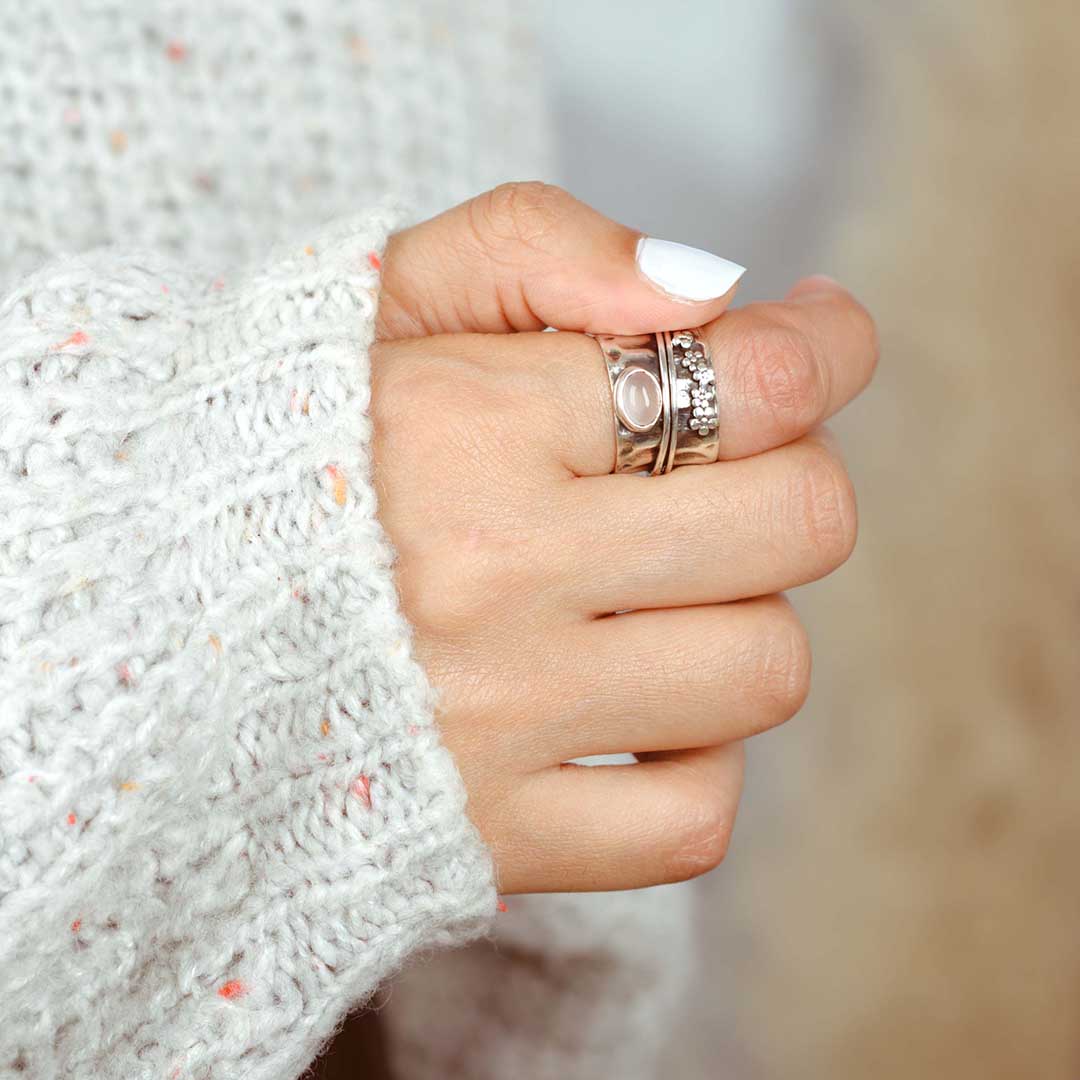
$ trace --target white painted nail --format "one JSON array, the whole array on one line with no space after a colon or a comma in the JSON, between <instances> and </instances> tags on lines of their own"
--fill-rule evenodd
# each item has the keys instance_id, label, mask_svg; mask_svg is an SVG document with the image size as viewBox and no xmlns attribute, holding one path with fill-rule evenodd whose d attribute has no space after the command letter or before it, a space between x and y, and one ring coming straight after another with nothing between
<instances>
[{"instance_id":1,"label":"white painted nail","mask_svg":"<svg viewBox=\"0 0 1080 1080\"><path fill-rule=\"evenodd\" d=\"M637 264L644 275L666 293L680 299L697 302L717 298L724 295L738 282L745 272L744 267L706 251L678 243L650 237L642 237L638 243L636 253Z\"/></svg>"}]
</instances>

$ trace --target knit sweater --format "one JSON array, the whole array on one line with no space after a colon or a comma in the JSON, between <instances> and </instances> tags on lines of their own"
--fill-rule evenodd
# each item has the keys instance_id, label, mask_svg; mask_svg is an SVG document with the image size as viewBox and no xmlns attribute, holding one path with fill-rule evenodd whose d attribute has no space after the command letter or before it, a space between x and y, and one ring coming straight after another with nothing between
<instances>
[{"instance_id":1,"label":"knit sweater","mask_svg":"<svg viewBox=\"0 0 1080 1080\"><path fill-rule=\"evenodd\" d=\"M363 2L95 5L30 0L0 13L0 880L0 1076L292 1080L339 1024L412 955L483 936L497 907L491 862L465 812L465 791L433 723L434 695L413 657L369 476L368 363L384 244L389 230L501 181L543 171L543 117L525 41L500 5L423 0L395 6ZM517 901L495 953L487 943L410 971L387 1013L399 1076L650 1076L666 1008L674 1006L686 900L667 891L606 904L605 898ZM520 988L532 988L525 1010L492 999L492 987ZM664 937L644 938L656 910L665 911Z\"/></svg>"}]
</instances>

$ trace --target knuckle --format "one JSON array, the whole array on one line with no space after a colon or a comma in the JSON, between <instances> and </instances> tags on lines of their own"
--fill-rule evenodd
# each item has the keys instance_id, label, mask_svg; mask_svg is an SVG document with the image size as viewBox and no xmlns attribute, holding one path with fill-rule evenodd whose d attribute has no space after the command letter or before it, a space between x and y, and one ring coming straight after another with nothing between
<instances>
[{"instance_id":1,"label":"knuckle","mask_svg":"<svg viewBox=\"0 0 1080 1080\"><path fill-rule=\"evenodd\" d=\"M772 321L755 328L746 337L744 351L745 392L752 407L772 418L775 436L782 439L811 427L824 413L827 389L823 383L823 375L810 338L800 329Z\"/></svg>"},{"instance_id":2,"label":"knuckle","mask_svg":"<svg viewBox=\"0 0 1080 1080\"><path fill-rule=\"evenodd\" d=\"M795 528L810 548L820 556L820 561L831 570L842 564L851 555L857 536L857 511L853 486L845 469L839 459L824 447L814 447L808 452L805 463L794 472L791 502Z\"/></svg>"},{"instance_id":3,"label":"knuckle","mask_svg":"<svg viewBox=\"0 0 1080 1080\"><path fill-rule=\"evenodd\" d=\"M385 343L378 346L372 362L370 412L375 425L388 436L405 436L418 429L421 434L431 432L434 423L441 423L449 409L466 394L476 375L472 365L454 355L442 339L428 338L423 340ZM418 426L410 422L415 410L415 383L417 369L422 369L425 388L425 398L436 406L426 411L424 424ZM403 446L408 446L408 439L402 439Z\"/></svg>"},{"instance_id":4,"label":"knuckle","mask_svg":"<svg viewBox=\"0 0 1080 1080\"><path fill-rule=\"evenodd\" d=\"M791 718L803 707L809 694L811 684L812 656L808 635L794 611L786 601L780 601L776 615L769 620L760 649L756 672L755 688L764 706L765 726Z\"/></svg>"},{"instance_id":5,"label":"knuckle","mask_svg":"<svg viewBox=\"0 0 1080 1080\"><path fill-rule=\"evenodd\" d=\"M494 255L519 245L542 249L565 215L565 210L571 198L562 188L539 181L502 183L471 203L473 229L481 243Z\"/></svg>"},{"instance_id":6,"label":"knuckle","mask_svg":"<svg viewBox=\"0 0 1080 1080\"><path fill-rule=\"evenodd\" d=\"M384 364L375 377L371 407L377 425L401 444L401 452L416 460L424 460L427 454L434 453L441 459L448 457L448 450L458 454L475 451L478 441L504 441L508 432L519 428L529 407L529 380L525 372L487 362L470 334L451 337L429 338L397 350L392 364ZM417 422L416 383L418 371L422 371L425 405L422 424Z\"/></svg>"},{"instance_id":7,"label":"knuckle","mask_svg":"<svg viewBox=\"0 0 1080 1080\"><path fill-rule=\"evenodd\" d=\"M729 849L734 825L734 808L717 792L695 786L687 801L687 806L672 833L672 846L663 869L663 882L670 883L690 880L714 869L722 863Z\"/></svg>"},{"instance_id":8,"label":"knuckle","mask_svg":"<svg viewBox=\"0 0 1080 1080\"><path fill-rule=\"evenodd\" d=\"M482 640L490 634L493 626L503 624L508 616L526 610L536 587L536 565L542 557L530 543L513 537L513 529L499 519L499 509L493 506L485 516L490 523L482 529L463 521L444 521L443 527L422 542L422 546L399 549L398 580L406 615L423 639L463 644Z\"/></svg>"},{"instance_id":9,"label":"knuckle","mask_svg":"<svg viewBox=\"0 0 1080 1080\"><path fill-rule=\"evenodd\" d=\"M399 584L402 594L402 608L418 639L423 642L438 641L454 636L455 626L450 624L446 618L447 607L445 595L440 596L419 583L410 588ZM448 610L453 610L452 602Z\"/></svg>"},{"instance_id":10,"label":"knuckle","mask_svg":"<svg viewBox=\"0 0 1080 1080\"><path fill-rule=\"evenodd\" d=\"M453 587L446 581L440 559L428 550L408 548L399 541L397 553L396 581L401 597L403 612L421 640L439 639L451 635L456 628L452 615L464 606Z\"/></svg>"},{"instance_id":11,"label":"knuckle","mask_svg":"<svg viewBox=\"0 0 1080 1080\"><path fill-rule=\"evenodd\" d=\"M478 578L482 576L468 571L469 564L454 558L452 554L426 552L409 559L408 572L399 575L405 613L422 638L461 641L488 616L489 591Z\"/></svg>"}]
</instances>

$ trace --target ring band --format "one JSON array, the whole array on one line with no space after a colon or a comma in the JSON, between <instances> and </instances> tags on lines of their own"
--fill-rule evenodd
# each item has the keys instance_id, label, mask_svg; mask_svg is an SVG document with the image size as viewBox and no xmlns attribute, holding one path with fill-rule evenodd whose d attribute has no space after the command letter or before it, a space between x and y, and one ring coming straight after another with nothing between
<instances>
[{"instance_id":1,"label":"ring band","mask_svg":"<svg viewBox=\"0 0 1080 1080\"><path fill-rule=\"evenodd\" d=\"M715 380L715 371L708 347L700 331L684 330L673 333L664 332L663 336L673 375L675 417L669 454L669 469L694 464L712 464L718 459L719 451L718 413Z\"/></svg>"},{"instance_id":2,"label":"ring band","mask_svg":"<svg viewBox=\"0 0 1080 1080\"><path fill-rule=\"evenodd\" d=\"M612 393L616 450L615 472L648 472L655 476L683 465L715 463L719 452L718 414L715 384L715 372L706 342L700 331L685 330L634 336L597 335L604 358Z\"/></svg>"},{"instance_id":3,"label":"ring band","mask_svg":"<svg viewBox=\"0 0 1080 1080\"><path fill-rule=\"evenodd\" d=\"M598 336L612 391L616 448L615 472L656 472L662 446L670 436L671 410L667 406L666 387L670 374L661 357L657 336L650 334L637 336Z\"/></svg>"}]
</instances>

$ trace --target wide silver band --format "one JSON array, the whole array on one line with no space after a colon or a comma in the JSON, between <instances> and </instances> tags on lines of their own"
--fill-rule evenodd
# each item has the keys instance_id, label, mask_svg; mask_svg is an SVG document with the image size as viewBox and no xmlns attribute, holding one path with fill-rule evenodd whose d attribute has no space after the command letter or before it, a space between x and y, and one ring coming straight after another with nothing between
<instances>
[{"instance_id":1,"label":"wide silver band","mask_svg":"<svg viewBox=\"0 0 1080 1080\"><path fill-rule=\"evenodd\" d=\"M616 452L615 472L648 472L654 475L688 464L706 464L717 461L719 448L718 417L714 367L704 337L696 329L635 336L598 336L612 391Z\"/></svg>"},{"instance_id":2,"label":"wide silver band","mask_svg":"<svg viewBox=\"0 0 1080 1080\"><path fill-rule=\"evenodd\" d=\"M671 372L662 360L656 334L637 336L598 336L612 390L616 447L615 472L656 472L662 446L670 439L671 410L666 406L666 388ZM626 400L636 389L642 398L651 397L655 407L642 407L636 416L626 405Z\"/></svg>"}]
</instances>

